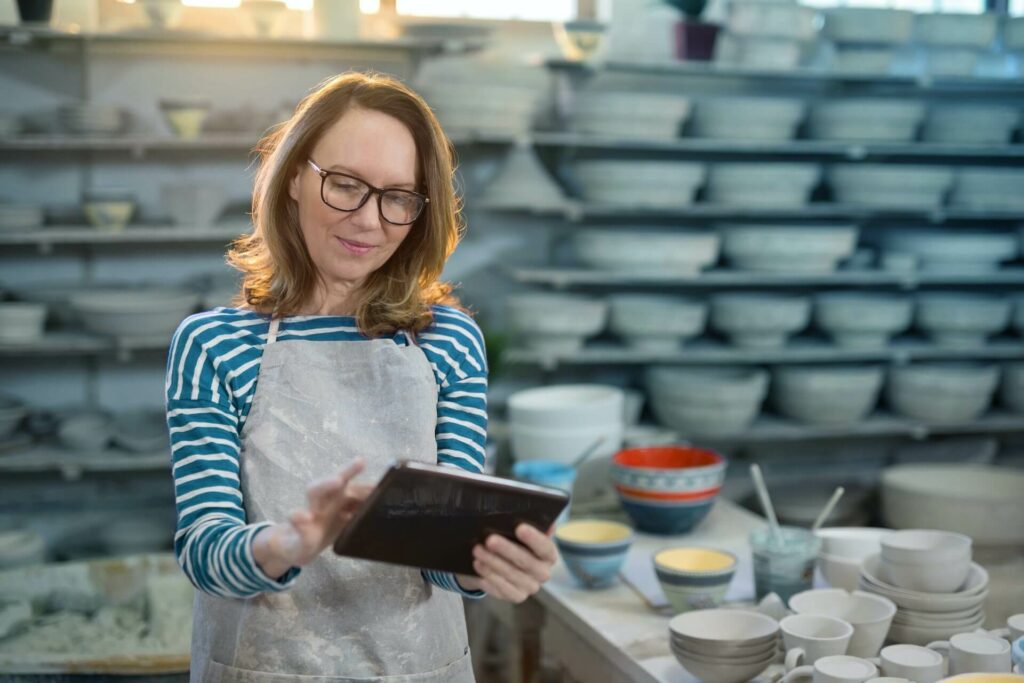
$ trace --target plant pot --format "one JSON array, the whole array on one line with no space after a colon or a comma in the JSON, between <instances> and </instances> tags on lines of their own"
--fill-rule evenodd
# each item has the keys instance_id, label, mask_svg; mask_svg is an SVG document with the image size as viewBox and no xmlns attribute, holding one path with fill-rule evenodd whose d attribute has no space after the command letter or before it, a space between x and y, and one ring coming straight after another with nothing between
<instances>
[{"instance_id":1,"label":"plant pot","mask_svg":"<svg viewBox=\"0 0 1024 683\"><path fill-rule=\"evenodd\" d=\"M52 15L53 0L17 0L17 5L20 19L22 23L49 23Z\"/></svg>"},{"instance_id":2,"label":"plant pot","mask_svg":"<svg viewBox=\"0 0 1024 683\"><path fill-rule=\"evenodd\" d=\"M700 61L708 61L712 59L716 40L720 29L720 25L693 21L683 20L676 23L675 27L676 45L676 57L681 60Z\"/></svg>"}]
</instances>

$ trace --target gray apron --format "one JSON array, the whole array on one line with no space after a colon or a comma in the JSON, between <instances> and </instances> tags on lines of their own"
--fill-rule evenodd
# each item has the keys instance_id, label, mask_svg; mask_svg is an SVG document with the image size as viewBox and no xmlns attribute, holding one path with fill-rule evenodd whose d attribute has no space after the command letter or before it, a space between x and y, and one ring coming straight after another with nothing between
<instances>
[{"instance_id":1,"label":"gray apron","mask_svg":"<svg viewBox=\"0 0 1024 683\"><path fill-rule=\"evenodd\" d=\"M473 682L473 676L461 596L429 585L417 569L340 557L328 549L304 568L292 589L239 600L195 593L191 681L248 683L390 681L405 683ZM248 522L281 521L306 504L306 490L310 482L336 474L359 455L367 462L361 481L378 481L391 461L400 458L436 464L437 385L429 360L408 334L405 347L387 339L351 342L289 341L275 344L280 320L271 321L252 408L241 433L240 479Z\"/></svg>"}]
</instances>

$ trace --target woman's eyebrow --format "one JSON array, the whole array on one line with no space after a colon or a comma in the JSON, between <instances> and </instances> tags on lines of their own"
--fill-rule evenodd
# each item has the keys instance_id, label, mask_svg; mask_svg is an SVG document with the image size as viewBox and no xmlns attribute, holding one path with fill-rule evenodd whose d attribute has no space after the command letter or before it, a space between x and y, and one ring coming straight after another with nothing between
<instances>
[{"instance_id":1,"label":"woman's eyebrow","mask_svg":"<svg viewBox=\"0 0 1024 683\"><path fill-rule=\"evenodd\" d=\"M352 168L339 164L335 164L324 168L325 170L336 171L354 176L362 180L364 179L364 176ZM385 185L386 188L410 189L411 190L416 188L416 184L412 182L406 182L404 183L393 183Z\"/></svg>"}]
</instances>

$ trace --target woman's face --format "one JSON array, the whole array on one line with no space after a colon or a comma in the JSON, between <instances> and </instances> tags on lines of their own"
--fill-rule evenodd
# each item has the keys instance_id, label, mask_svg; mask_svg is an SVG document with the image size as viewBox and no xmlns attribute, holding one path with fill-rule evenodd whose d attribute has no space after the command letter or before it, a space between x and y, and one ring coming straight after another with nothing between
<instances>
[{"instance_id":1,"label":"woman's face","mask_svg":"<svg viewBox=\"0 0 1024 683\"><path fill-rule=\"evenodd\" d=\"M339 284L360 286L367 276L382 266L394 253L413 227L387 223L379 215L377 195L372 195L360 209L347 213L330 207L321 200L321 178L304 159L289 186L289 194L297 202L301 229L310 256L328 286ZM399 120L377 111L352 107L326 131L314 148L310 157L323 170L344 172L377 187L416 190L417 153L412 134Z\"/></svg>"}]
</instances>

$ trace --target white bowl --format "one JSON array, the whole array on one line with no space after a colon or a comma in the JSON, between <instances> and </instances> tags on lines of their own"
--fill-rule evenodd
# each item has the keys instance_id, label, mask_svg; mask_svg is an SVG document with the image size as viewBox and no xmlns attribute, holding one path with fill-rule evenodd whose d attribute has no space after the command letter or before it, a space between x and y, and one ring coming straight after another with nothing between
<instances>
[{"instance_id":1,"label":"white bowl","mask_svg":"<svg viewBox=\"0 0 1024 683\"><path fill-rule=\"evenodd\" d=\"M834 271L839 261L850 256L856 247L858 232L857 227L836 225L783 226L755 224L737 225L729 224L718 227L722 238L722 251L727 260L737 269L770 272L807 272L822 273Z\"/></svg>"},{"instance_id":2,"label":"white bowl","mask_svg":"<svg viewBox=\"0 0 1024 683\"><path fill-rule=\"evenodd\" d=\"M818 165L802 163L759 163L725 162L711 165L709 172L706 195L708 202L742 206L775 207L790 207L802 206L808 202L812 191L821 179L821 169Z\"/></svg>"},{"instance_id":3,"label":"white bowl","mask_svg":"<svg viewBox=\"0 0 1024 683\"><path fill-rule=\"evenodd\" d=\"M963 585L970 568L970 558L938 564L908 564L893 562L883 558L879 567L880 578L899 588L926 593L954 593Z\"/></svg>"},{"instance_id":4,"label":"white bowl","mask_svg":"<svg viewBox=\"0 0 1024 683\"><path fill-rule=\"evenodd\" d=\"M15 231L32 230L42 227L44 220L43 206L30 204L18 204L0 203L0 231Z\"/></svg>"},{"instance_id":5,"label":"white bowl","mask_svg":"<svg viewBox=\"0 0 1024 683\"><path fill-rule=\"evenodd\" d=\"M883 473L881 490L883 514L887 522L895 528L932 528L956 532L972 537L975 546L1024 544L1024 526L1019 521L1024 518L1024 498L1020 495L1024 482L1024 473L1005 467L970 464L961 465L944 464L940 465L903 465L888 469Z\"/></svg>"},{"instance_id":6,"label":"white bowl","mask_svg":"<svg viewBox=\"0 0 1024 683\"><path fill-rule=\"evenodd\" d=\"M956 533L930 529L905 529L887 534L880 542L880 557L886 561L907 564L940 564L970 560L972 555L972 542L971 537Z\"/></svg>"},{"instance_id":7,"label":"white bowl","mask_svg":"<svg viewBox=\"0 0 1024 683\"><path fill-rule=\"evenodd\" d=\"M9 302L0 302L0 343L10 343L17 344L30 343L42 338L47 311L46 305L31 303Z\"/></svg>"},{"instance_id":8,"label":"white bowl","mask_svg":"<svg viewBox=\"0 0 1024 683\"><path fill-rule=\"evenodd\" d=\"M925 646L932 642L946 640L959 633L974 631L984 625L984 616L971 623L949 627L941 627L935 628L908 626L895 622L890 626L889 639L894 642L911 645Z\"/></svg>"},{"instance_id":9,"label":"white bowl","mask_svg":"<svg viewBox=\"0 0 1024 683\"><path fill-rule=\"evenodd\" d=\"M761 405L767 392L768 376L763 370L740 368L713 368L650 367L645 374L651 408L659 422L685 435L732 435L745 431L760 413Z\"/></svg>"},{"instance_id":10,"label":"white bowl","mask_svg":"<svg viewBox=\"0 0 1024 683\"><path fill-rule=\"evenodd\" d=\"M730 34L775 37L799 40L809 40L815 38L820 29L821 19L818 11L813 8L783 3L766 3L746 0L730 3L727 25Z\"/></svg>"},{"instance_id":11,"label":"white bowl","mask_svg":"<svg viewBox=\"0 0 1024 683\"><path fill-rule=\"evenodd\" d=\"M887 208L925 209L941 206L947 191L952 184L954 176L952 169L930 166L881 164L837 164L828 168L827 179L838 202L848 204Z\"/></svg>"},{"instance_id":12,"label":"white bowl","mask_svg":"<svg viewBox=\"0 0 1024 683\"><path fill-rule=\"evenodd\" d=\"M774 368L772 379L772 390L775 408L784 416L810 424L855 424L872 412L877 404L883 383L884 373L882 367L872 366L791 366Z\"/></svg>"},{"instance_id":13,"label":"white bowl","mask_svg":"<svg viewBox=\"0 0 1024 683\"><path fill-rule=\"evenodd\" d=\"M176 225L194 228L200 228L212 225L220 215L226 203L226 192L223 186L215 182L204 181L202 182L174 183L166 184L161 187L161 198L166 210Z\"/></svg>"},{"instance_id":14,"label":"white bowl","mask_svg":"<svg viewBox=\"0 0 1024 683\"><path fill-rule=\"evenodd\" d=\"M702 270L717 262L719 254L719 237L711 232L658 231L640 228L623 228L619 229L587 229L576 232L573 237L575 251L582 262L590 267L615 271L649 274L668 274L680 276L696 276Z\"/></svg>"},{"instance_id":15,"label":"white bowl","mask_svg":"<svg viewBox=\"0 0 1024 683\"><path fill-rule=\"evenodd\" d=\"M973 76L981 56L985 53L976 49L962 48L932 47L927 50L926 57L926 70L929 75L943 77L968 77Z\"/></svg>"},{"instance_id":16,"label":"white bowl","mask_svg":"<svg viewBox=\"0 0 1024 683\"><path fill-rule=\"evenodd\" d=\"M925 114L925 106L920 102L901 100L867 99L842 99L818 102L812 107L808 121L809 136L816 139L847 141L878 141L905 142L914 139L917 129Z\"/></svg>"},{"instance_id":17,"label":"white bowl","mask_svg":"<svg viewBox=\"0 0 1024 683\"><path fill-rule=\"evenodd\" d=\"M963 271L980 272L997 269L1001 262L1016 259L1021 245L1013 234L996 232L923 229L915 230L893 228L884 230L882 241L884 248L891 251L911 254L920 259L923 270L935 272L959 272ZM964 181L962 173L958 182Z\"/></svg>"},{"instance_id":18,"label":"white bowl","mask_svg":"<svg viewBox=\"0 0 1024 683\"><path fill-rule=\"evenodd\" d=\"M571 464L599 439L604 439L587 462L595 462L603 458L608 458L621 448L624 428L620 415L618 420L609 421L602 425L598 425L575 428L559 427L537 427L530 425L511 424L509 431L513 457L517 461L542 460L556 461L565 464Z\"/></svg>"},{"instance_id":19,"label":"white bowl","mask_svg":"<svg viewBox=\"0 0 1024 683\"><path fill-rule=\"evenodd\" d=\"M610 329L634 348L650 350L670 350L678 348L683 341L697 336L704 331L707 318L707 304L697 299L659 295L625 294L610 297Z\"/></svg>"},{"instance_id":20,"label":"white bowl","mask_svg":"<svg viewBox=\"0 0 1024 683\"><path fill-rule=\"evenodd\" d=\"M958 172L951 198L951 203L966 208L978 210L1016 210L1024 206L1024 200L1016 190L1024 181L1024 172L1019 169L979 168L964 168Z\"/></svg>"},{"instance_id":21,"label":"white bowl","mask_svg":"<svg viewBox=\"0 0 1024 683\"><path fill-rule=\"evenodd\" d=\"M121 199L123 200L93 201L86 201L83 205L83 210L87 219L91 225L99 230L117 232L125 229L134 214L136 206L134 201Z\"/></svg>"},{"instance_id":22,"label":"white bowl","mask_svg":"<svg viewBox=\"0 0 1024 683\"><path fill-rule=\"evenodd\" d=\"M531 388L518 391L510 395L508 401L509 421L514 425L554 429L558 428L573 429L605 425L609 422L622 422L624 399L622 390L616 387L598 384L562 384Z\"/></svg>"},{"instance_id":23,"label":"white bowl","mask_svg":"<svg viewBox=\"0 0 1024 683\"><path fill-rule=\"evenodd\" d=\"M534 210L557 210L565 208L566 200L562 190L541 163L534 148L527 146L513 145L500 169L490 180L480 202L490 208L508 208L515 209L527 206Z\"/></svg>"},{"instance_id":24,"label":"white bowl","mask_svg":"<svg viewBox=\"0 0 1024 683\"><path fill-rule=\"evenodd\" d=\"M785 141L793 138L799 125L805 116L806 106L801 100L793 99L758 97L715 97L698 100L691 127L691 133L696 137L722 139L751 139L771 141Z\"/></svg>"},{"instance_id":25,"label":"white bowl","mask_svg":"<svg viewBox=\"0 0 1024 683\"><path fill-rule=\"evenodd\" d=\"M137 453L159 453L165 451L169 448L169 436L165 413L156 411L133 411L117 415L113 420L111 428L114 443L124 449Z\"/></svg>"},{"instance_id":26,"label":"white bowl","mask_svg":"<svg viewBox=\"0 0 1024 683\"><path fill-rule=\"evenodd\" d=\"M726 658L711 660L701 658L687 651L672 647L673 654L682 666L697 679L706 683L741 683L748 681L762 673L771 664L775 656L774 652L752 663L741 660Z\"/></svg>"},{"instance_id":27,"label":"white bowl","mask_svg":"<svg viewBox=\"0 0 1024 683\"><path fill-rule=\"evenodd\" d=\"M823 553L819 553L816 563L818 569L826 583L830 586L850 591L857 590L860 576L860 567L862 560L836 556Z\"/></svg>"},{"instance_id":28,"label":"white bowl","mask_svg":"<svg viewBox=\"0 0 1024 683\"><path fill-rule=\"evenodd\" d=\"M178 290L140 287L142 288L88 292L72 295L69 300L87 330L100 334L120 336L170 337L182 320L196 309L199 298L195 293Z\"/></svg>"},{"instance_id":29,"label":"white bowl","mask_svg":"<svg viewBox=\"0 0 1024 683\"><path fill-rule=\"evenodd\" d=\"M1024 363L1010 363L1003 366L1001 389L1000 395L1003 406L1018 414L1024 414Z\"/></svg>"},{"instance_id":30,"label":"white bowl","mask_svg":"<svg viewBox=\"0 0 1024 683\"><path fill-rule=\"evenodd\" d=\"M923 141L950 144L1006 144L1021 121L1021 111L1013 107L997 105L956 105L932 107L929 111L922 134Z\"/></svg>"},{"instance_id":31,"label":"white bowl","mask_svg":"<svg viewBox=\"0 0 1024 683\"><path fill-rule=\"evenodd\" d=\"M772 618L753 611L722 609L708 609L683 613L672 618L669 623L669 632L682 638L686 641L707 649L708 654L720 652L717 648L732 645L754 645L765 642L775 642L779 632L778 623Z\"/></svg>"},{"instance_id":32,"label":"white bowl","mask_svg":"<svg viewBox=\"0 0 1024 683\"><path fill-rule=\"evenodd\" d=\"M1003 331L1009 324L1011 313L1010 300L986 294L928 292L917 295L915 322L918 328L922 329L940 346L983 346L988 337Z\"/></svg>"},{"instance_id":33,"label":"white bowl","mask_svg":"<svg viewBox=\"0 0 1024 683\"><path fill-rule=\"evenodd\" d=\"M809 299L802 296L738 292L718 294L711 298L711 326L729 337L732 344L747 348L777 348L783 346L789 336L805 329L809 325L811 308Z\"/></svg>"},{"instance_id":34,"label":"white bowl","mask_svg":"<svg viewBox=\"0 0 1024 683\"><path fill-rule=\"evenodd\" d=\"M977 14L944 12L932 14L922 13L915 17L915 37L917 41L926 45L960 47L988 48L995 41L998 25L998 18L996 14L986 12Z\"/></svg>"},{"instance_id":35,"label":"white bowl","mask_svg":"<svg viewBox=\"0 0 1024 683\"><path fill-rule=\"evenodd\" d=\"M105 414L93 411L88 411L71 414L62 419L58 427L57 435L60 442L65 448L81 452L93 453L103 450L109 443L112 435L110 418Z\"/></svg>"},{"instance_id":36,"label":"white bowl","mask_svg":"<svg viewBox=\"0 0 1024 683\"><path fill-rule=\"evenodd\" d=\"M962 363L926 363L915 365L893 367L890 371L887 393L888 402L897 412L908 417L936 423L957 423L975 420L989 408L999 379L999 368L993 365Z\"/></svg>"},{"instance_id":37,"label":"white bowl","mask_svg":"<svg viewBox=\"0 0 1024 683\"><path fill-rule=\"evenodd\" d=\"M579 349L587 338L599 334L605 327L608 315L608 306L605 301L579 295L548 293L533 293L506 297L506 305L511 327L521 335L527 345L538 350L554 352L568 352Z\"/></svg>"},{"instance_id":38,"label":"white bowl","mask_svg":"<svg viewBox=\"0 0 1024 683\"><path fill-rule=\"evenodd\" d=\"M887 594L901 607L899 600L921 602L924 606L916 607L908 603L906 607L926 612L941 612L958 611L977 607L984 599L989 587L989 576L987 571L977 563L970 563L967 577L957 591L948 593L932 593L924 591L918 591L897 587L882 578L882 560L880 555L867 558L862 565L862 582Z\"/></svg>"},{"instance_id":39,"label":"white bowl","mask_svg":"<svg viewBox=\"0 0 1024 683\"><path fill-rule=\"evenodd\" d=\"M678 136L680 127L687 119L692 109L692 103L689 98L672 94L622 91L618 92L582 91L573 103L572 124L573 129L584 134L634 139L669 140Z\"/></svg>"},{"instance_id":40,"label":"white bowl","mask_svg":"<svg viewBox=\"0 0 1024 683\"><path fill-rule=\"evenodd\" d=\"M881 539L890 534L891 530L878 528L864 527L827 527L819 530L815 533L822 541L821 552L829 556L853 560L859 564L863 559L879 553L881 546Z\"/></svg>"},{"instance_id":41,"label":"white bowl","mask_svg":"<svg viewBox=\"0 0 1024 683\"><path fill-rule=\"evenodd\" d=\"M903 10L845 7L836 7L825 12L825 34L834 41L842 43L864 43L903 44L909 42L913 29L914 13Z\"/></svg>"},{"instance_id":42,"label":"white bowl","mask_svg":"<svg viewBox=\"0 0 1024 683\"><path fill-rule=\"evenodd\" d=\"M788 71L797 67L804 59L812 54L815 42L785 38L734 34L727 31L720 33L715 43L713 59L718 64L739 66L762 70Z\"/></svg>"},{"instance_id":43,"label":"white bowl","mask_svg":"<svg viewBox=\"0 0 1024 683\"><path fill-rule=\"evenodd\" d=\"M879 47L849 46L841 45L836 47L830 66L833 71L844 74L871 75L885 75L891 73L897 53L895 49L888 47ZM875 130L882 130L882 126L877 126Z\"/></svg>"},{"instance_id":44,"label":"white bowl","mask_svg":"<svg viewBox=\"0 0 1024 683\"><path fill-rule=\"evenodd\" d=\"M882 293L852 292L827 292L815 296L814 320L817 327L830 334L839 346L866 348L881 348L887 345L890 337L905 332L911 325L913 313L913 303L909 297Z\"/></svg>"},{"instance_id":45,"label":"white bowl","mask_svg":"<svg viewBox=\"0 0 1024 683\"><path fill-rule=\"evenodd\" d=\"M705 180L706 170L704 164L669 161L649 161L590 160L577 162L573 167L573 175L580 184L583 198L588 201L603 204L657 207L684 207L692 204L698 190Z\"/></svg>"}]
</instances>

